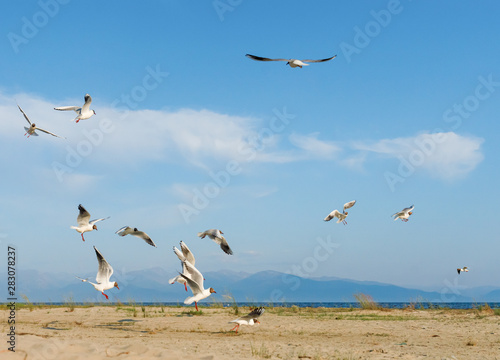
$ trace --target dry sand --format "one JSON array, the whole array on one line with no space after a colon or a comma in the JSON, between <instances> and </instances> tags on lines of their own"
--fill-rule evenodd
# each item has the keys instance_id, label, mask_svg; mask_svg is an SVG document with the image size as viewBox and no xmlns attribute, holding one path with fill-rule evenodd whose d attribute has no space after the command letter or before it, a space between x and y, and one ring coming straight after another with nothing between
<instances>
[{"instance_id":1,"label":"dry sand","mask_svg":"<svg viewBox=\"0 0 500 360\"><path fill-rule=\"evenodd\" d=\"M7 345L4 341L0 353L0 359L62 359L66 360L87 359L232 359L457 359L500 359L500 317L491 311L465 310L368 310L291 308L268 308L262 317L260 326L241 326L238 334L229 331L233 326L227 322L236 318L232 308L202 308L202 315L190 315L190 308L175 308L145 307L145 316L140 306L134 307L125 305L120 307L115 306L75 307L51 307L17 310L16 319L16 354L5 351ZM8 334L6 319L2 327L2 334ZM247 313L248 308L240 308L241 313Z\"/></svg>"}]
</instances>

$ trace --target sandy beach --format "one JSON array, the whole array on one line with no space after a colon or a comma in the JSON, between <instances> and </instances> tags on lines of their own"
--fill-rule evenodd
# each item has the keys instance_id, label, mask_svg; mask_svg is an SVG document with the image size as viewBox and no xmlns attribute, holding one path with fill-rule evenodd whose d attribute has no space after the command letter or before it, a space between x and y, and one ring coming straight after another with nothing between
<instances>
[{"instance_id":1,"label":"sandy beach","mask_svg":"<svg viewBox=\"0 0 500 360\"><path fill-rule=\"evenodd\" d=\"M242 326L238 334L230 331L233 326L227 322L238 317L232 308L200 308L202 315L193 314L190 307L147 307L123 305L119 306L68 307L37 307L18 309L16 315L16 353L7 352L5 341L0 353L0 359L62 359L66 360L87 359L234 359L464 359L500 359L500 317L491 310L451 310L445 309L423 310L382 310L310 308L267 308L261 319L261 324L252 327ZM8 334L7 321L2 323L2 334ZM239 308L240 316L246 314L250 308Z\"/></svg>"}]
</instances>

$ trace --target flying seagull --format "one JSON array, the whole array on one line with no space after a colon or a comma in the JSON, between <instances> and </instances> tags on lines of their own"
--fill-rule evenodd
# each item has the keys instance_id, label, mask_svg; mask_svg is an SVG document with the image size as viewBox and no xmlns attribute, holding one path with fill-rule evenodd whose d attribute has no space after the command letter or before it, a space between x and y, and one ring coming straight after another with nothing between
<instances>
[{"instance_id":1,"label":"flying seagull","mask_svg":"<svg viewBox=\"0 0 500 360\"><path fill-rule=\"evenodd\" d=\"M111 289L115 287L119 289L117 282L110 282L109 280L113 273L113 269L94 245L94 249L98 260L99 265L98 272L96 278L96 283L93 283L84 278L76 277L84 282L89 282L96 290L100 292L105 296L107 300L109 300L108 296L103 291Z\"/></svg>"},{"instance_id":2,"label":"flying seagull","mask_svg":"<svg viewBox=\"0 0 500 360\"><path fill-rule=\"evenodd\" d=\"M88 232L94 230L98 230L96 225L95 224L100 221L108 219L110 217L104 218L102 218L90 221L90 213L80 204L78 207L79 211L79 215L77 217L77 221L78 225L77 227L73 226L70 227L80 233L81 233L82 239L84 242L85 240L83 234L83 233Z\"/></svg>"},{"instance_id":3,"label":"flying seagull","mask_svg":"<svg viewBox=\"0 0 500 360\"><path fill-rule=\"evenodd\" d=\"M261 323L257 320L264 312L264 308L262 307L258 307L260 308L256 308L251 312L249 314L232 321L228 322L231 323L235 323L237 324L234 328L229 331L231 331L235 330L236 334L238 333L238 328L239 330L240 325L248 325L252 326L255 324L259 324Z\"/></svg>"},{"instance_id":4,"label":"flying seagull","mask_svg":"<svg viewBox=\"0 0 500 360\"><path fill-rule=\"evenodd\" d=\"M396 213L391 216L395 219L394 220L400 219L405 222L407 222L409 218L410 215L412 215L412 210L414 209L414 205L411 206L406 208L405 208L399 212Z\"/></svg>"},{"instance_id":5,"label":"flying seagull","mask_svg":"<svg viewBox=\"0 0 500 360\"><path fill-rule=\"evenodd\" d=\"M175 253L181 262L183 270L181 274L191 277L190 268L184 264L184 261L188 261L191 265L195 266L195 260L194 256L187 246L183 241L180 241L181 250L180 250L174 246L173 249ZM181 283L185 285L185 289L187 292L187 283L185 279L180 275L176 276L176 277L169 280L169 284L173 284L177 282Z\"/></svg>"},{"instance_id":6,"label":"flying seagull","mask_svg":"<svg viewBox=\"0 0 500 360\"><path fill-rule=\"evenodd\" d=\"M344 204L343 208L343 212L341 213L336 209L331 212L328 216L324 218L324 221L329 221L336 217L336 218L338 218L337 224L338 223L342 222L345 226L347 224L346 220L345 220L349 213L345 211L345 210L350 208L354 206L356 202L356 200L354 200Z\"/></svg>"},{"instance_id":7,"label":"flying seagull","mask_svg":"<svg viewBox=\"0 0 500 360\"><path fill-rule=\"evenodd\" d=\"M187 276L181 273L178 274L185 279L193 294L194 295L185 299L184 304L188 305L194 302L195 304L196 311L199 311L197 306L197 302L210 296L211 294L217 292L212 288L204 289L204 277L189 261L185 260L183 263L183 267L186 266L188 271L191 276Z\"/></svg>"},{"instance_id":8,"label":"flying seagull","mask_svg":"<svg viewBox=\"0 0 500 360\"><path fill-rule=\"evenodd\" d=\"M274 59L262 57L249 54L246 54L247 57L254 60L259 61L286 61L286 65L288 65L292 68L296 68L297 67L301 68L304 66L308 66L310 62L311 63L324 62L334 59L337 55L335 55L329 58L316 60L306 59L302 60L294 59L284 59L282 58Z\"/></svg>"},{"instance_id":9,"label":"flying seagull","mask_svg":"<svg viewBox=\"0 0 500 360\"><path fill-rule=\"evenodd\" d=\"M220 245L221 249L228 255L232 255L233 253L228 244L224 236L223 237L223 232L217 229L210 229L203 232L198 232L197 236L203 239L206 235L207 236L215 242Z\"/></svg>"},{"instance_id":10,"label":"flying seagull","mask_svg":"<svg viewBox=\"0 0 500 360\"><path fill-rule=\"evenodd\" d=\"M133 228L126 226L123 227L117 231L115 233L122 237L129 234L140 238L142 239L148 244L152 246L156 247L155 243L152 240L145 232L141 231L140 232L137 228Z\"/></svg>"},{"instance_id":11,"label":"flying seagull","mask_svg":"<svg viewBox=\"0 0 500 360\"><path fill-rule=\"evenodd\" d=\"M76 106L70 106L58 107L54 108L55 110L64 111L68 111L72 110L76 112L78 114L76 118L75 119L77 124L80 120L84 120L88 119L94 115L96 115L96 112L94 110L90 109L90 105L92 101L91 95L87 94L84 96L85 102L83 106L82 107Z\"/></svg>"},{"instance_id":12,"label":"flying seagull","mask_svg":"<svg viewBox=\"0 0 500 360\"><path fill-rule=\"evenodd\" d=\"M467 272L469 271L467 267L462 267L464 268L458 268L457 271L459 275L461 272Z\"/></svg>"},{"instance_id":13,"label":"flying seagull","mask_svg":"<svg viewBox=\"0 0 500 360\"><path fill-rule=\"evenodd\" d=\"M23 128L27 131L24 135L28 134L28 139L30 135L37 136L39 135L34 131L38 130L42 132L46 133L59 138L64 138L46 130L40 128L35 125L35 123L32 123L26 114L20 107L18 104L19 111L20 110L24 117L27 121L29 123L30 127L25 127Z\"/></svg>"}]
</instances>

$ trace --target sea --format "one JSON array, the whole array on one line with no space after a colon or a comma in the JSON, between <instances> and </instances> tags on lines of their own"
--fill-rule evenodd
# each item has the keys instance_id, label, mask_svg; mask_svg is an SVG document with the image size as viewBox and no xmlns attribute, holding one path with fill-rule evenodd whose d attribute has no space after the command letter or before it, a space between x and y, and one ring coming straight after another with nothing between
<instances>
[{"instance_id":1,"label":"sea","mask_svg":"<svg viewBox=\"0 0 500 360\"><path fill-rule=\"evenodd\" d=\"M500 302L410 302L376 302L377 305L382 308L395 309L404 309L410 307L417 309L480 309L488 306L493 309L500 308ZM280 303L258 302L237 302L238 307L290 307L294 306L302 308L322 308L361 308L360 303L356 302L292 302ZM177 302L135 302L133 305L137 306L142 306L189 307ZM84 303L74 302L73 305L94 305L98 306L103 305L132 305L125 303L106 302L98 303ZM67 306L69 303L59 302L44 302L42 303L32 303L35 305L48 305ZM233 307L234 303L222 302L224 303L217 303L218 306L229 307ZM197 304L202 307L206 306L209 307L215 304L208 302Z\"/></svg>"}]
</instances>

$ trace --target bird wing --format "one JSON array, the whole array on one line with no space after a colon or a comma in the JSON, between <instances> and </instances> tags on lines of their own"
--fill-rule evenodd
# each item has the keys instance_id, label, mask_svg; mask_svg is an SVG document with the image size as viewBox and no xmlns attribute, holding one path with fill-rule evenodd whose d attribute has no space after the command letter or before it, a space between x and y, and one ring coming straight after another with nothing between
<instances>
[{"instance_id":1,"label":"bird wing","mask_svg":"<svg viewBox=\"0 0 500 360\"><path fill-rule=\"evenodd\" d=\"M184 262L186 259L184 255L178 248L174 246L173 248L174 252L177 256L181 262Z\"/></svg>"},{"instance_id":2,"label":"bird wing","mask_svg":"<svg viewBox=\"0 0 500 360\"><path fill-rule=\"evenodd\" d=\"M192 265L189 261L185 260L183 262L183 267L184 265L186 269L189 274L191 279L198 284L202 291L204 288L204 278L200 271Z\"/></svg>"},{"instance_id":3,"label":"bird wing","mask_svg":"<svg viewBox=\"0 0 500 360\"><path fill-rule=\"evenodd\" d=\"M406 214L407 213L408 213L414 209L414 205L411 206L406 208L404 208L401 212Z\"/></svg>"},{"instance_id":4,"label":"bird wing","mask_svg":"<svg viewBox=\"0 0 500 360\"><path fill-rule=\"evenodd\" d=\"M18 104L19 111L20 110L27 121L30 125L32 124L28 117L25 113L20 107Z\"/></svg>"},{"instance_id":5,"label":"bird wing","mask_svg":"<svg viewBox=\"0 0 500 360\"><path fill-rule=\"evenodd\" d=\"M89 224L93 225L98 222L101 221L111 218L109 216L105 218L103 218L95 219L90 221Z\"/></svg>"},{"instance_id":6,"label":"bird wing","mask_svg":"<svg viewBox=\"0 0 500 360\"><path fill-rule=\"evenodd\" d=\"M323 62L328 61L333 59L338 55L335 55L329 58L316 60L314 60L309 59L303 60L300 61L307 62L314 62L312 63L319 62Z\"/></svg>"},{"instance_id":7,"label":"bird wing","mask_svg":"<svg viewBox=\"0 0 500 360\"><path fill-rule=\"evenodd\" d=\"M195 258L193 254L187 246L183 241L180 241L180 245L181 247L182 253L186 259L187 260L194 266L195 264Z\"/></svg>"},{"instance_id":8,"label":"bird wing","mask_svg":"<svg viewBox=\"0 0 500 360\"><path fill-rule=\"evenodd\" d=\"M215 229L210 229L212 230L208 230L205 232L209 234L208 235L214 242L218 244L225 253L229 255L232 255L233 253L228 244L225 238L221 233L220 231Z\"/></svg>"},{"instance_id":9,"label":"bird wing","mask_svg":"<svg viewBox=\"0 0 500 360\"><path fill-rule=\"evenodd\" d=\"M115 234L118 234L120 236L124 236L132 233L133 229L128 226L124 226L115 232Z\"/></svg>"},{"instance_id":10,"label":"bird wing","mask_svg":"<svg viewBox=\"0 0 500 360\"><path fill-rule=\"evenodd\" d=\"M230 255L234 254L233 253L226 240L224 236L221 235L220 242L220 246L223 251L227 254ZM215 238L218 239L220 238ZM215 239L214 240L215 242Z\"/></svg>"},{"instance_id":11,"label":"bird wing","mask_svg":"<svg viewBox=\"0 0 500 360\"><path fill-rule=\"evenodd\" d=\"M96 253L99 265L98 272L96 278L97 283L101 284L102 283L107 283L113 273L113 269L94 245L94 249Z\"/></svg>"},{"instance_id":12,"label":"bird wing","mask_svg":"<svg viewBox=\"0 0 500 360\"><path fill-rule=\"evenodd\" d=\"M77 106L65 106L61 107L57 107L53 109L55 110L64 111L68 111L72 110L78 113L82 112L81 111L81 107Z\"/></svg>"},{"instance_id":13,"label":"bird wing","mask_svg":"<svg viewBox=\"0 0 500 360\"><path fill-rule=\"evenodd\" d=\"M402 212L398 212L394 214L391 216L395 219L393 220L396 220L400 217L404 215L404 213Z\"/></svg>"},{"instance_id":14,"label":"bird wing","mask_svg":"<svg viewBox=\"0 0 500 360\"><path fill-rule=\"evenodd\" d=\"M79 215L77 217L77 223L80 225L85 225L89 224L90 217L90 213L80 204L78 207L79 211Z\"/></svg>"},{"instance_id":15,"label":"bird wing","mask_svg":"<svg viewBox=\"0 0 500 360\"><path fill-rule=\"evenodd\" d=\"M351 201L345 204L344 204L343 209L345 212L345 210L350 208L354 206L356 202L356 200L352 201Z\"/></svg>"},{"instance_id":16,"label":"bird wing","mask_svg":"<svg viewBox=\"0 0 500 360\"><path fill-rule=\"evenodd\" d=\"M183 274L179 273L179 274L182 278L186 280L187 284L190 288L193 293L193 295L197 295L203 292L203 287L201 287L198 283L187 276Z\"/></svg>"},{"instance_id":17,"label":"bird wing","mask_svg":"<svg viewBox=\"0 0 500 360\"><path fill-rule=\"evenodd\" d=\"M91 96L88 94L86 94L84 98L85 99L85 103L82 108L82 112L86 112L89 111L92 100Z\"/></svg>"},{"instance_id":18,"label":"bird wing","mask_svg":"<svg viewBox=\"0 0 500 360\"><path fill-rule=\"evenodd\" d=\"M259 61L290 61L290 59L281 59L283 58L274 59L262 57L257 56L249 54L244 55L248 57L251 59Z\"/></svg>"},{"instance_id":19,"label":"bird wing","mask_svg":"<svg viewBox=\"0 0 500 360\"><path fill-rule=\"evenodd\" d=\"M48 131L41 128L36 127L38 128L35 129L46 133L59 138L63 138L64 140L64 138L57 135L53 133Z\"/></svg>"},{"instance_id":20,"label":"bird wing","mask_svg":"<svg viewBox=\"0 0 500 360\"><path fill-rule=\"evenodd\" d=\"M326 217L325 217L324 221L329 221L334 218L336 218L334 217L340 218L341 213L336 209L334 210Z\"/></svg>"},{"instance_id":21,"label":"bird wing","mask_svg":"<svg viewBox=\"0 0 500 360\"><path fill-rule=\"evenodd\" d=\"M264 308L263 307L259 307L252 310L249 314L242 317L240 319L248 320L252 319L256 319L261 316L264 312Z\"/></svg>"},{"instance_id":22,"label":"bird wing","mask_svg":"<svg viewBox=\"0 0 500 360\"><path fill-rule=\"evenodd\" d=\"M152 240L145 232L141 231L133 231L132 234L133 235L142 239L147 243L152 246L156 247L155 243Z\"/></svg>"}]
</instances>

